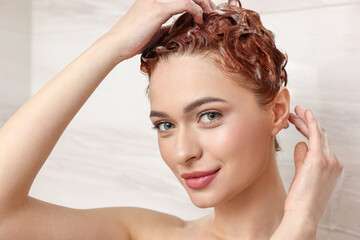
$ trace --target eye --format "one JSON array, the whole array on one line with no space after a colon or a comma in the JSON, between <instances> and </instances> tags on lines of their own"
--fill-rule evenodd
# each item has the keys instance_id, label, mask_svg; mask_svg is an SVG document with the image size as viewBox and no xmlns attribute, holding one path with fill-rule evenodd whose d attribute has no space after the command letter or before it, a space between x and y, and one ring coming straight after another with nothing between
<instances>
[{"instance_id":1,"label":"eye","mask_svg":"<svg viewBox=\"0 0 360 240\"><path fill-rule=\"evenodd\" d=\"M209 112L201 114L199 119L203 122L207 123L212 122L218 118L221 114L216 112Z\"/></svg>"},{"instance_id":2,"label":"eye","mask_svg":"<svg viewBox=\"0 0 360 240\"><path fill-rule=\"evenodd\" d=\"M159 130L160 132L164 132L172 128L173 128L174 125L172 123L168 122L157 122L159 123L155 123L153 128Z\"/></svg>"}]
</instances>

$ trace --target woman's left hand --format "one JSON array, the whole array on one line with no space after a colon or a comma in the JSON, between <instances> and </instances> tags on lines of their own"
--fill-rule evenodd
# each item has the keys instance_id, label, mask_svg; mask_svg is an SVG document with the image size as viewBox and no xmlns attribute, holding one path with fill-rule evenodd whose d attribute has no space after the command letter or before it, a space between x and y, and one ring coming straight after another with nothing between
<instances>
[{"instance_id":1,"label":"woman's left hand","mask_svg":"<svg viewBox=\"0 0 360 240\"><path fill-rule=\"evenodd\" d=\"M305 142L299 142L295 147L294 155L295 167L295 175L290 187L285 203L285 216L289 215L294 216L305 215L317 226L320 219L325 209L327 203L335 186L337 179L341 175L343 168L343 161L337 157L330 146L326 130L325 128L321 126L316 118L310 110L296 106L295 111L297 115L290 113L289 120L309 141L309 149Z\"/></svg>"}]
</instances>

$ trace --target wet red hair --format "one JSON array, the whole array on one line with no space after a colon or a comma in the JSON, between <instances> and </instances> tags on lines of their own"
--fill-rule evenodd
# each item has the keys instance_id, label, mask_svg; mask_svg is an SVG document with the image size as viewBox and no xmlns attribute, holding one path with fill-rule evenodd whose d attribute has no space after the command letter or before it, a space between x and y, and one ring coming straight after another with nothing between
<instances>
[{"instance_id":1,"label":"wet red hair","mask_svg":"<svg viewBox=\"0 0 360 240\"><path fill-rule=\"evenodd\" d=\"M230 73L233 79L242 86L252 91L255 95L259 105L266 108L271 105L281 85L287 86L287 74L285 68L287 61L287 55L278 50L275 45L274 34L263 26L258 13L244 8L223 3L209 13L203 13L203 24L199 24L195 23L192 14L185 13L178 17L169 30L164 33L157 42L153 44L143 51L141 58L141 71L148 76L149 80L157 64L161 61L175 55L190 55L194 54L198 55L211 57L215 63L215 65L225 73ZM281 149L275 136L275 150L280 151Z\"/></svg>"}]
</instances>

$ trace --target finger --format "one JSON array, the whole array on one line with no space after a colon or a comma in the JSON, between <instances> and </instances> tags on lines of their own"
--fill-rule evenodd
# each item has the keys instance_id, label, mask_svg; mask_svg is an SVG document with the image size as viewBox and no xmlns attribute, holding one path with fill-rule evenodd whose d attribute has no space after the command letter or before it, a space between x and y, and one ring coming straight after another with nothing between
<instances>
[{"instance_id":1,"label":"finger","mask_svg":"<svg viewBox=\"0 0 360 240\"><path fill-rule=\"evenodd\" d=\"M304 160L308 151L308 148L305 142L298 142L295 147L294 151L294 155L295 171L295 177L296 177L304 162Z\"/></svg>"},{"instance_id":2,"label":"finger","mask_svg":"<svg viewBox=\"0 0 360 240\"><path fill-rule=\"evenodd\" d=\"M339 168L339 172L338 177L341 176L341 175L343 171L344 165L343 161L334 154L334 156L337 162Z\"/></svg>"},{"instance_id":3,"label":"finger","mask_svg":"<svg viewBox=\"0 0 360 240\"><path fill-rule=\"evenodd\" d=\"M195 2L202 7L203 11L207 13L211 11L212 11L212 9L208 0L194 0L194 2Z\"/></svg>"},{"instance_id":4,"label":"finger","mask_svg":"<svg viewBox=\"0 0 360 240\"><path fill-rule=\"evenodd\" d=\"M306 126L302 125L302 131L307 133L309 132L308 128L308 124L305 116L305 111L306 109L298 105L296 105L295 109L294 109L296 114L297 114L300 119L302 119L305 125ZM309 139L309 134L307 134L308 137L307 138Z\"/></svg>"},{"instance_id":5,"label":"finger","mask_svg":"<svg viewBox=\"0 0 360 240\"><path fill-rule=\"evenodd\" d=\"M333 151L331 147L327 133L327 131L324 127L320 126L320 128L322 132L323 146L325 157L331 162L335 163L340 173L341 172L343 168L343 164L341 160L337 158Z\"/></svg>"},{"instance_id":6,"label":"finger","mask_svg":"<svg viewBox=\"0 0 360 240\"><path fill-rule=\"evenodd\" d=\"M295 115L296 114L290 113L289 118L289 122L291 122L296 128L298 130L308 139L309 139L309 134L308 129L306 124L300 117Z\"/></svg>"},{"instance_id":7,"label":"finger","mask_svg":"<svg viewBox=\"0 0 360 240\"><path fill-rule=\"evenodd\" d=\"M166 20L170 18L171 16L185 12L185 11L192 15L196 23L201 24L203 23L203 9L197 4L193 1L191 0L182 0L166 1L162 0L162 1L158 0L157 3L159 6L159 10L162 15L164 11L168 13L167 14Z\"/></svg>"},{"instance_id":8,"label":"finger","mask_svg":"<svg viewBox=\"0 0 360 240\"><path fill-rule=\"evenodd\" d=\"M167 5L163 7L170 9L171 14L174 15L185 11L192 15L196 23L201 24L203 23L203 9L197 4L194 1L190 0L178 0L173 2L167 3L163 3L163 4Z\"/></svg>"},{"instance_id":9,"label":"finger","mask_svg":"<svg viewBox=\"0 0 360 240\"><path fill-rule=\"evenodd\" d=\"M162 26L146 45L137 53L140 54L146 50L148 48L158 41L163 35L164 33L169 31L171 27L171 25L166 25L168 26Z\"/></svg>"},{"instance_id":10,"label":"finger","mask_svg":"<svg viewBox=\"0 0 360 240\"><path fill-rule=\"evenodd\" d=\"M324 127L320 126L320 127L322 134L322 142L324 150L324 152L328 153L330 156L330 154L332 151L329 141L326 129Z\"/></svg>"},{"instance_id":11,"label":"finger","mask_svg":"<svg viewBox=\"0 0 360 240\"><path fill-rule=\"evenodd\" d=\"M214 3L212 2L214 1L209 0L210 4L212 8L213 9L217 9L217 5Z\"/></svg>"},{"instance_id":12,"label":"finger","mask_svg":"<svg viewBox=\"0 0 360 240\"><path fill-rule=\"evenodd\" d=\"M310 151L315 152L322 154L323 153L322 134L320 129L319 124L317 120L313 114L310 109L306 109L304 114L306 118L307 126L308 124L309 134L309 147Z\"/></svg>"},{"instance_id":13,"label":"finger","mask_svg":"<svg viewBox=\"0 0 360 240\"><path fill-rule=\"evenodd\" d=\"M295 113L306 123L305 112L306 109L298 105L296 105L294 111L295 109Z\"/></svg>"}]
</instances>

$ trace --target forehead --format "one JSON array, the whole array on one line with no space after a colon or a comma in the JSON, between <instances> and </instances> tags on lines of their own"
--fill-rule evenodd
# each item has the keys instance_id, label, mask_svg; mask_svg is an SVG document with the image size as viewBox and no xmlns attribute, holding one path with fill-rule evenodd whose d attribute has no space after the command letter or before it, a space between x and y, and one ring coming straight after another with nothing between
<instances>
[{"instance_id":1,"label":"forehead","mask_svg":"<svg viewBox=\"0 0 360 240\"><path fill-rule=\"evenodd\" d=\"M203 97L210 96L224 98L231 101L231 99L235 101L242 97L252 98L251 93L247 90L239 85L231 77L220 70L214 63L210 57L203 57L195 55L172 56L167 60L159 62L152 74L149 85L149 96L151 108L164 107L164 108L179 105L184 105L190 102Z\"/></svg>"}]
</instances>

